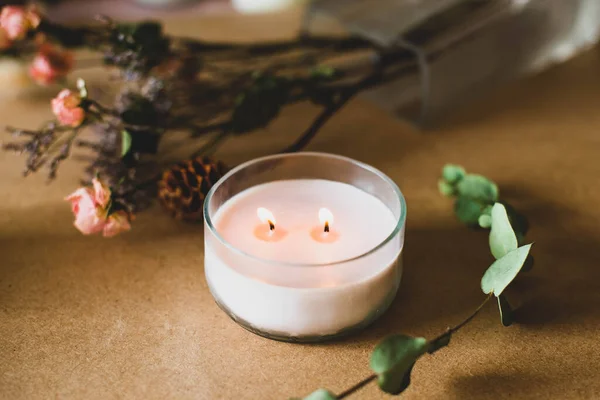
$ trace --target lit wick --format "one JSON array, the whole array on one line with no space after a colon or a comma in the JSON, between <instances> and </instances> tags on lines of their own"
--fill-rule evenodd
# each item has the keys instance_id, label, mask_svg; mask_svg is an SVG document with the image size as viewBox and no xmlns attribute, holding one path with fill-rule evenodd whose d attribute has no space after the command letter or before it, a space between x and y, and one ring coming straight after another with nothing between
<instances>
[{"instance_id":1,"label":"lit wick","mask_svg":"<svg viewBox=\"0 0 600 400\"><path fill-rule=\"evenodd\" d=\"M320 208L319 211L319 219L322 224L324 224L324 227L323 232L325 233L329 233L330 231L330 225L333 221L333 214L326 208Z\"/></svg>"},{"instance_id":2,"label":"lit wick","mask_svg":"<svg viewBox=\"0 0 600 400\"><path fill-rule=\"evenodd\" d=\"M329 209L325 208L320 208L318 212L318 216L320 225L314 226L310 233L312 239L319 243L324 244L333 243L339 240L340 235L338 231L333 227L332 229L333 221L333 215Z\"/></svg>"},{"instance_id":3,"label":"lit wick","mask_svg":"<svg viewBox=\"0 0 600 400\"><path fill-rule=\"evenodd\" d=\"M259 219L264 223L268 223L270 232L275 230L275 223L276 221L274 215L268 210L265 208L261 207L257 209L257 214Z\"/></svg>"}]
</instances>

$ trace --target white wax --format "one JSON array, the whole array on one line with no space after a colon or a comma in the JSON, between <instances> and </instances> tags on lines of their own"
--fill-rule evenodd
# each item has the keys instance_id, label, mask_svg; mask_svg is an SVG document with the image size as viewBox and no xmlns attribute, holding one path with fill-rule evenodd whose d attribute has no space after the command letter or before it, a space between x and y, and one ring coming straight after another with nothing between
<instances>
[{"instance_id":1,"label":"white wax","mask_svg":"<svg viewBox=\"0 0 600 400\"><path fill-rule=\"evenodd\" d=\"M229 199L212 218L214 227L221 237L233 247L254 257L246 257L215 240L207 240L205 251L205 271L211 290L219 302L239 318L261 330L299 336L323 335L334 334L346 328L359 324L382 310L396 293L402 271L397 262L401 249L401 239L392 241L368 256L348 262L339 263L365 254L379 245L393 232L398 220L387 206L379 199L351 185L327 180L303 179L275 181L253 187ZM330 234L335 235L335 241L316 241L310 233L323 227L317 218L321 207L329 209L335 218L330 227ZM257 229L269 230L269 226L258 219L256 210L260 207L268 208L276 218L275 229L280 235L276 241L264 240L265 235L257 235ZM284 264L322 264L335 263L323 266L290 266Z\"/></svg>"},{"instance_id":2,"label":"white wax","mask_svg":"<svg viewBox=\"0 0 600 400\"><path fill-rule=\"evenodd\" d=\"M255 186L239 194L228 201L217 211L213 222L217 231L224 239L235 247L249 254L265 259L287 263L316 264L330 263L352 258L363 254L381 243L394 229L397 221L391 211L377 198L348 184L325 180L307 179L278 181ZM274 243L260 239L254 234L257 226L262 227L266 233L270 227L258 219L257 210L260 206L271 211L276 219L275 230L282 229L286 231L285 237ZM330 227L332 234L336 233L337 241L330 243L317 242L310 234L313 229L324 230L318 218L318 212L321 207L327 207L335 217Z\"/></svg>"}]
</instances>

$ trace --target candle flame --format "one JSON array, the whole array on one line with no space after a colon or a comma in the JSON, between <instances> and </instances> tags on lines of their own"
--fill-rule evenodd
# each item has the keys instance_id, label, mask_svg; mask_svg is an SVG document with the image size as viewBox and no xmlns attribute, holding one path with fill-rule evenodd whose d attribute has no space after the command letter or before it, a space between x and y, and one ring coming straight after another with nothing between
<instances>
[{"instance_id":1,"label":"candle flame","mask_svg":"<svg viewBox=\"0 0 600 400\"><path fill-rule=\"evenodd\" d=\"M329 232L330 228L330 224L332 224L334 219L333 215L329 209L325 208L320 208L318 214L319 220L322 225L324 225L324 232Z\"/></svg>"},{"instance_id":2,"label":"candle flame","mask_svg":"<svg viewBox=\"0 0 600 400\"><path fill-rule=\"evenodd\" d=\"M257 210L257 215L259 219L260 219L262 223L268 223L271 231L275 229L275 225L276 221L274 216L268 209L261 207L260 206Z\"/></svg>"}]
</instances>

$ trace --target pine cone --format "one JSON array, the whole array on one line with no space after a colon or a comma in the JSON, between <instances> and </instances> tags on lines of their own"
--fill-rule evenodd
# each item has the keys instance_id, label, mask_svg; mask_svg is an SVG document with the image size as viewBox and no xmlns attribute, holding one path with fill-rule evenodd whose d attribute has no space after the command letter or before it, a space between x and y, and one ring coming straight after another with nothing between
<instances>
[{"instance_id":1,"label":"pine cone","mask_svg":"<svg viewBox=\"0 0 600 400\"><path fill-rule=\"evenodd\" d=\"M184 161L173 166L164 172L162 179L159 183L158 194L160 200L163 205L175 218L190 221L200 221L202 218L202 209L205 197L213 185L222 177L226 170L225 166L221 162L217 162L205 157L197 157L195 159Z\"/></svg>"}]
</instances>

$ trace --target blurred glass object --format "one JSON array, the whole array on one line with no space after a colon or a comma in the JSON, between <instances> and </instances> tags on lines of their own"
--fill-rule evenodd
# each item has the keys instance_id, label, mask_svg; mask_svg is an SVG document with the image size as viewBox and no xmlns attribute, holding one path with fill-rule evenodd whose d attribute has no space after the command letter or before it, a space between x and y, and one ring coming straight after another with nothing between
<instances>
[{"instance_id":1,"label":"blurred glass object","mask_svg":"<svg viewBox=\"0 0 600 400\"><path fill-rule=\"evenodd\" d=\"M415 54L415 67L393 83L369 92L366 96L382 107L425 126L432 124L458 104L474 98L494 86L523 75L542 70L555 63L563 62L596 43L600 29L600 0L594 0L369 0L315 0L310 7L307 22L308 28L313 17L323 14L336 19L350 32L366 37L386 47L400 46Z\"/></svg>"},{"instance_id":2,"label":"blurred glass object","mask_svg":"<svg viewBox=\"0 0 600 400\"><path fill-rule=\"evenodd\" d=\"M302 3L302 0L232 0L232 4L235 10L242 13L263 13L279 11L288 8L288 7Z\"/></svg>"}]
</instances>

